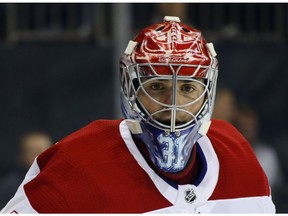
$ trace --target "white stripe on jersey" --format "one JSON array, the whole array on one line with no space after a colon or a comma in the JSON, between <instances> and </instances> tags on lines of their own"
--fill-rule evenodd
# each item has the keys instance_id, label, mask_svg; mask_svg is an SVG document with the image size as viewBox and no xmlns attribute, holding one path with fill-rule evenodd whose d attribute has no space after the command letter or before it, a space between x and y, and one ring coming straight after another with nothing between
<instances>
[{"instance_id":1,"label":"white stripe on jersey","mask_svg":"<svg viewBox=\"0 0 288 216\"><path fill-rule=\"evenodd\" d=\"M25 184L33 179L39 174L40 170L38 165L36 161L37 158L36 158L27 173L23 181L17 190L16 194L14 196L0 212L1 213L31 213L37 213L32 207L26 195L23 187Z\"/></svg>"}]
</instances>

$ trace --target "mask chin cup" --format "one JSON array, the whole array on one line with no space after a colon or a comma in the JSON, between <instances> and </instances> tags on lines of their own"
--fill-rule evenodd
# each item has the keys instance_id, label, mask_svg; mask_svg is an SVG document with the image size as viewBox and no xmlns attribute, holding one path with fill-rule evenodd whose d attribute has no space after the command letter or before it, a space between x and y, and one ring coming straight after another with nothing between
<instances>
[{"instance_id":1,"label":"mask chin cup","mask_svg":"<svg viewBox=\"0 0 288 216\"><path fill-rule=\"evenodd\" d=\"M175 173L183 170L186 166L191 156L191 153L194 145L198 139L207 134L208 131L211 124L210 120L203 121L201 125L194 125L193 127L180 131L172 132L168 132L134 119L125 119L126 122L131 133L142 140L148 149L151 160L158 168L166 172L171 173Z\"/></svg>"},{"instance_id":2,"label":"mask chin cup","mask_svg":"<svg viewBox=\"0 0 288 216\"><path fill-rule=\"evenodd\" d=\"M180 171L184 169L186 165L190 158L193 147L195 142L194 143L195 138L201 136L196 132L198 127L192 127L181 131L173 132L168 132L147 124L141 122L140 124L142 127L142 133L135 134L138 138L142 140L146 146L150 156L151 160L155 165L155 166L164 171L170 173L175 173Z\"/></svg>"}]
</instances>

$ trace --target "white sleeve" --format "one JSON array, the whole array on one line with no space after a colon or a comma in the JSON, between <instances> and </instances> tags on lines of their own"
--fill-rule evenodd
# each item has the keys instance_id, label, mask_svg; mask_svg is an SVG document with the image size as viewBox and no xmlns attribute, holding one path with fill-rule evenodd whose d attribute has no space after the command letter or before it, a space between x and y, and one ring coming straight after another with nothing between
<instances>
[{"instance_id":1,"label":"white sleeve","mask_svg":"<svg viewBox=\"0 0 288 216\"><path fill-rule=\"evenodd\" d=\"M23 181L17 190L14 196L6 205L0 212L0 213L4 214L15 213L37 213L33 208L30 203L25 193L23 186L30 181L36 177L40 171L40 170L35 159L32 165L28 171Z\"/></svg>"}]
</instances>

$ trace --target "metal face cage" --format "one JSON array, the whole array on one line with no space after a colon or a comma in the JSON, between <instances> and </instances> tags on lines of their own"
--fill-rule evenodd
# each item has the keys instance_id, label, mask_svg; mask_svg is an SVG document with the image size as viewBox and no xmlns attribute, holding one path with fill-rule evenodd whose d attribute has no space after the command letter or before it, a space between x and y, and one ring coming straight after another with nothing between
<instances>
[{"instance_id":1,"label":"metal face cage","mask_svg":"<svg viewBox=\"0 0 288 216\"><path fill-rule=\"evenodd\" d=\"M167 132L179 132L188 128L192 127L207 114L212 113L213 105L214 89L216 85L217 71L208 66L197 65L177 64L145 63L139 64L131 64L122 70L121 80L124 93L132 112L136 115L138 119L155 127L163 130ZM196 85L202 89L201 94L197 94L197 97L190 98L185 95L185 91L181 93L180 84L189 83L189 85ZM170 97L168 101L161 98L161 95L153 94L148 90L152 83L156 84L156 86L160 84L164 89L155 92L159 94L166 93L165 97ZM201 101L203 101L196 111L192 112L190 108L196 105ZM153 105L158 107L158 109L150 110L149 106ZM185 102L179 102L179 98L183 98L184 96ZM185 120L180 120L181 116L185 116ZM150 103L144 102L149 99ZM146 100L141 99L140 95ZM160 115L163 119L159 118Z\"/></svg>"}]
</instances>

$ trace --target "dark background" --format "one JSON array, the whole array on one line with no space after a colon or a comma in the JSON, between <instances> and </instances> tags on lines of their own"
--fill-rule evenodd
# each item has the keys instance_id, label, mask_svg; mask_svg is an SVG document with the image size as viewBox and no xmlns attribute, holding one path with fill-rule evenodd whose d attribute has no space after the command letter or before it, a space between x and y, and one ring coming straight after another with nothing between
<instances>
[{"instance_id":1,"label":"dark background","mask_svg":"<svg viewBox=\"0 0 288 216\"><path fill-rule=\"evenodd\" d=\"M114 78L117 73L117 56L120 47L115 46L119 40L114 30L116 17L117 4L47 4L5 4L1 3L0 8L0 147L0 173L4 174L14 167L17 147L19 136L27 131L38 129L43 130L51 134L55 142L63 137L96 119L109 119L121 117L114 110L118 107L117 90ZM220 63L220 68L218 82L220 87L225 86L233 90L240 101L245 101L253 105L258 111L261 121L260 135L262 140L274 146L282 163L286 181L288 174L287 147L288 133L287 118L288 102L288 44L288 5L284 3L279 4L265 3L251 4L241 3L220 4L187 4L188 11L185 20L190 24L202 30L207 40L213 41ZM117 5L128 10L129 30L127 34L128 38L122 41L124 47L139 29L148 25L155 20L162 21L162 15L156 3L152 4L145 3L123 4ZM121 27L119 32L128 30Z\"/></svg>"}]
</instances>

